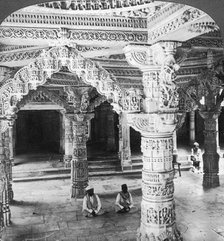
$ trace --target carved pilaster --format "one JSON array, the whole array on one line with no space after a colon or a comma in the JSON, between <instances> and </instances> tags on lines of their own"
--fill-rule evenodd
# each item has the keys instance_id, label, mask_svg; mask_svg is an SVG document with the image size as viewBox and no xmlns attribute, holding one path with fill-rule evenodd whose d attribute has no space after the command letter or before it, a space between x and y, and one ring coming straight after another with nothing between
<instances>
[{"instance_id":1,"label":"carved pilaster","mask_svg":"<svg viewBox=\"0 0 224 241\"><path fill-rule=\"evenodd\" d=\"M119 117L119 157L121 161L121 166L123 171L126 170L132 169L131 153L130 144L130 128L127 123L126 115L125 113L121 113Z\"/></svg>"},{"instance_id":2,"label":"carved pilaster","mask_svg":"<svg viewBox=\"0 0 224 241\"><path fill-rule=\"evenodd\" d=\"M219 111L215 112L198 111L204 120L204 124L205 128L204 133L204 147L205 151L203 155L203 172L204 170L203 179L203 186L206 188L216 187L220 185L218 173L219 173L219 155L217 152L217 141L216 137L217 135L216 122L220 113Z\"/></svg>"},{"instance_id":3,"label":"carved pilaster","mask_svg":"<svg viewBox=\"0 0 224 241\"><path fill-rule=\"evenodd\" d=\"M84 192L85 188L88 184L88 173L87 152L86 143L88 135L88 125L87 123L89 119L93 118L93 114L75 114L74 117L72 124L73 122L73 149L71 165L71 172L72 184L71 197L74 198L81 198L84 196Z\"/></svg>"}]
</instances>

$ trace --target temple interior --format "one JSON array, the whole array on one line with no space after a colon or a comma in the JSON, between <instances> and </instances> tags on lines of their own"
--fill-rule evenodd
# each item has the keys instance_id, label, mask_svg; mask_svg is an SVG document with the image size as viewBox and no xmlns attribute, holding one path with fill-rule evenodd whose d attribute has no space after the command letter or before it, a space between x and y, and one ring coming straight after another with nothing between
<instances>
[{"instance_id":1,"label":"temple interior","mask_svg":"<svg viewBox=\"0 0 224 241\"><path fill-rule=\"evenodd\" d=\"M0 127L0 241L196 241L224 241L224 195L224 76L223 35L224 27L224 3L220 0L78 0L51 1L47 0L0 0ZM88 198L90 186L94 188L93 203L98 194L102 204L103 214L90 217L83 212L83 200L87 199L87 205L93 205ZM127 213L115 212L115 200L118 193L123 198L122 184L128 184L129 198L131 193L134 205L129 205Z\"/></svg>"}]
</instances>

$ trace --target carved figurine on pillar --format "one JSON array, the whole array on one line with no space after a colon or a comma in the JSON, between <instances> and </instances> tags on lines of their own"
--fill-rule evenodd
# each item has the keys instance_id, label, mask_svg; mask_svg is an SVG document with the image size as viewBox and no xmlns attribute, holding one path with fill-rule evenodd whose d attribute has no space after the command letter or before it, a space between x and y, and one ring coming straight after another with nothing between
<instances>
[{"instance_id":1,"label":"carved figurine on pillar","mask_svg":"<svg viewBox=\"0 0 224 241\"><path fill-rule=\"evenodd\" d=\"M203 184L204 188L210 188L219 186L219 155L217 152L217 120L220 113L221 103L224 98L224 91L222 85L221 77L223 72L223 64L214 66L209 59L213 59L212 54L209 50L207 55L208 59L208 66L207 70L203 71L194 81L190 82L187 87L184 91L187 99L195 103L195 104L199 110L199 114L201 115L204 120L204 124L205 128L204 133L204 149L205 151L203 155Z\"/></svg>"},{"instance_id":2,"label":"carved figurine on pillar","mask_svg":"<svg viewBox=\"0 0 224 241\"><path fill-rule=\"evenodd\" d=\"M176 226L174 194L174 182L173 184L174 172L172 163L173 159L173 133L176 128L177 121L178 101L178 95L174 81L174 72L178 67L175 62L174 54L179 43L173 42L161 42L149 47L143 46L128 46L124 49L128 62L132 65L141 69L143 73L143 81L144 93L143 108L145 113L135 114L127 114L128 124L141 133L141 149L143 153L142 188L142 192L143 196L141 206L141 225L138 232L138 241L155 240L162 240L177 241L182 240L181 236Z\"/></svg>"}]
</instances>

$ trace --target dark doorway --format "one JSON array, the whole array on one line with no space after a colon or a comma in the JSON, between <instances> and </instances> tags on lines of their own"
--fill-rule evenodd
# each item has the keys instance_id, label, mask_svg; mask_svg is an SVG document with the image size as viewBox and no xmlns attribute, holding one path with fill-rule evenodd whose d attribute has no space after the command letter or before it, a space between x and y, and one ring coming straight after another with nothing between
<instances>
[{"instance_id":1,"label":"dark doorway","mask_svg":"<svg viewBox=\"0 0 224 241\"><path fill-rule=\"evenodd\" d=\"M58 153L60 144L60 119L59 112L52 110L30 110L28 111L19 111L18 116L16 122L16 147L15 145L16 154L28 153L33 152L51 152Z\"/></svg>"}]
</instances>

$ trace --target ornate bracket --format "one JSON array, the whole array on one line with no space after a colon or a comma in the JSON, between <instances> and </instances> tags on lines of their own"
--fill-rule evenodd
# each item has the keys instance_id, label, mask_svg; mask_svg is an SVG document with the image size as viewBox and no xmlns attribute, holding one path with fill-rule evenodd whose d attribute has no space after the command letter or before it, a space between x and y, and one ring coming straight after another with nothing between
<instances>
[{"instance_id":1,"label":"ornate bracket","mask_svg":"<svg viewBox=\"0 0 224 241\"><path fill-rule=\"evenodd\" d=\"M172 113L170 114L146 114L140 113L138 114L127 114L127 123L137 131L138 131L144 136L153 135L153 133L160 133L163 135L166 133L170 133L174 131L176 127L177 119L177 114Z\"/></svg>"}]
</instances>

